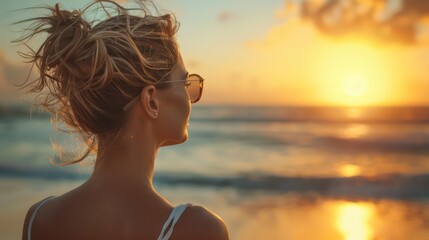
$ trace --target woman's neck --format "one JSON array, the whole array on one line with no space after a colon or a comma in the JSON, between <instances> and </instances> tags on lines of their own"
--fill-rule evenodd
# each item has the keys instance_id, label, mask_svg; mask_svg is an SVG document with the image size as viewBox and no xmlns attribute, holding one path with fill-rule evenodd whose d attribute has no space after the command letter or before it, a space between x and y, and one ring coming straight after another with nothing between
<instances>
[{"instance_id":1,"label":"woman's neck","mask_svg":"<svg viewBox=\"0 0 429 240\"><path fill-rule=\"evenodd\" d=\"M154 191L152 182L155 160L157 153L158 147L154 138L149 136L150 131L135 131L134 134L128 133L124 133L119 137L112 141L106 142L100 140L97 158L93 173L89 181L93 188L105 188L111 191L136 191L147 190Z\"/></svg>"}]
</instances>

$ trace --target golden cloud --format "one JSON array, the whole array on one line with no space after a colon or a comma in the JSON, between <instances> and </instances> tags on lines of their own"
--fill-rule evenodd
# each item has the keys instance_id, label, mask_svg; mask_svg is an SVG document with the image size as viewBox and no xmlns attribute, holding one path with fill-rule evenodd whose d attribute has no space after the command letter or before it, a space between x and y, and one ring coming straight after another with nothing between
<instances>
[{"instance_id":1,"label":"golden cloud","mask_svg":"<svg viewBox=\"0 0 429 240\"><path fill-rule=\"evenodd\" d=\"M326 1L318 0L306 0L298 2L290 0L286 0L285 8L281 13L290 13L291 9L295 9L295 14L302 19L310 22L321 32L329 36L336 37L347 37L351 36L365 38L385 43L418 44L426 42L422 36L427 36L429 29L429 25L427 19L429 16L429 5L427 1L417 0L348 0L344 1L336 0L330 0Z\"/></svg>"}]
</instances>

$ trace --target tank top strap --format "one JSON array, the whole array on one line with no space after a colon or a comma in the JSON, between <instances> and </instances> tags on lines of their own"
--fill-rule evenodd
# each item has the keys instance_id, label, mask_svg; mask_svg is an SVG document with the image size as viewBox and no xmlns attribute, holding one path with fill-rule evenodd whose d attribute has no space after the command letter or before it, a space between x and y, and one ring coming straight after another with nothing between
<instances>
[{"instance_id":1,"label":"tank top strap","mask_svg":"<svg viewBox=\"0 0 429 240\"><path fill-rule=\"evenodd\" d=\"M31 235L32 225L37 214L37 213L42 206L49 200L55 197L56 196L51 196L44 199L38 204L36 208L33 212L30 219L28 224L27 239L30 240L31 240Z\"/></svg>"},{"instance_id":2,"label":"tank top strap","mask_svg":"<svg viewBox=\"0 0 429 240\"><path fill-rule=\"evenodd\" d=\"M172 234L174 226L177 222L182 214L186 209L187 207L193 205L190 203L185 203L187 204L182 204L175 207L172 211L170 215L164 225L162 229L161 233L158 238L158 240L168 240ZM171 225L168 231L166 233L165 231L170 224L171 222Z\"/></svg>"}]
</instances>

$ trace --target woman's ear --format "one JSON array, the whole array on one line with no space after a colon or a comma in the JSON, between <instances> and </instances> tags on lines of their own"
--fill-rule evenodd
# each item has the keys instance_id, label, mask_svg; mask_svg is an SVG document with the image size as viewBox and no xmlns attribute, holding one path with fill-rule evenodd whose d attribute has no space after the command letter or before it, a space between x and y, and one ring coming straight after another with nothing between
<instances>
[{"instance_id":1,"label":"woman's ear","mask_svg":"<svg viewBox=\"0 0 429 240\"><path fill-rule=\"evenodd\" d=\"M159 104L157 92L156 88L152 85L147 85L149 86L144 87L142 91L141 92L141 101L143 109L143 110L147 115L150 118L155 119L158 117L159 109Z\"/></svg>"}]
</instances>

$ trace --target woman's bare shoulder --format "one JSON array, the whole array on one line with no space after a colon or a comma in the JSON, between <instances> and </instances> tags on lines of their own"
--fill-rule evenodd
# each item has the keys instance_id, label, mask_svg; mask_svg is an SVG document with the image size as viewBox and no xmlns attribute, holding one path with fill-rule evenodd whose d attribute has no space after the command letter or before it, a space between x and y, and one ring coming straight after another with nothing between
<instances>
[{"instance_id":1,"label":"woman's bare shoulder","mask_svg":"<svg viewBox=\"0 0 429 240\"><path fill-rule=\"evenodd\" d=\"M25 218L23 226L22 237L23 240L27 240L28 238L28 233L29 223L32 216L36 210L37 208L45 199L41 199L41 200L35 203L29 208L25 217Z\"/></svg>"},{"instance_id":2,"label":"woman's bare shoulder","mask_svg":"<svg viewBox=\"0 0 429 240\"><path fill-rule=\"evenodd\" d=\"M190 239L195 239L218 240L227 240L229 239L227 227L221 217L216 214L210 210L202 206L196 205L190 205L185 211L176 225L173 232L171 240Z\"/></svg>"}]
</instances>

